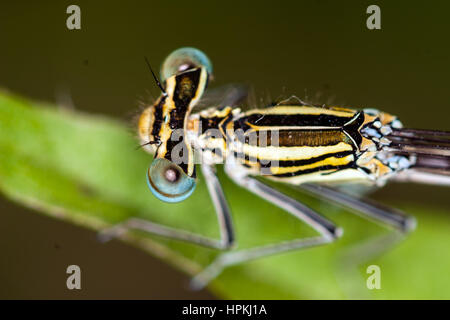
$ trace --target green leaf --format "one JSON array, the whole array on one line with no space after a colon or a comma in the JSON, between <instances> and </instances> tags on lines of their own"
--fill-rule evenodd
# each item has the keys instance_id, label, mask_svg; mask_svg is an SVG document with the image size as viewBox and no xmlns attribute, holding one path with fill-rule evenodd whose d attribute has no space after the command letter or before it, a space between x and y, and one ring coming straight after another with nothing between
<instances>
[{"instance_id":1,"label":"green leaf","mask_svg":"<svg viewBox=\"0 0 450 320\"><path fill-rule=\"evenodd\" d=\"M135 150L138 143L133 133L126 125L105 117L59 109L54 106L32 102L6 92L0 92L0 189L7 198L50 216L91 229L95 232L134 216L212 236L219 236L214 210L201 176L196 190L191 198L179 204L167 204L157 200L146 187L146 171L153 157L142 150ZM445 209L411 206L399 204L401 208L415 215L419 221L419 227L408 239L380 258L358 266L350 260L340 264L349 247L369 237L383 233L382 229L349 213L301 194L284 189L296 198L307 203L345 228L345 236L336 243L322 247L265 258L229 268L209 286L219 297L239 299L325 299L350 298L450 298L450 279L447 275L450 264L450 250L446 247L450 240L450 220ZM234 185L222 172L220 177L231 206L237 231L238 249L296 237L314 235L313 231L286 213ZM195 274L210 262L218 252L211 250L138 232L128 232L121 239L162 259L189 274ZM380 265L382 274L381 290L367 290L365 268L370 264Z\"/></svg>"}]
</instances>

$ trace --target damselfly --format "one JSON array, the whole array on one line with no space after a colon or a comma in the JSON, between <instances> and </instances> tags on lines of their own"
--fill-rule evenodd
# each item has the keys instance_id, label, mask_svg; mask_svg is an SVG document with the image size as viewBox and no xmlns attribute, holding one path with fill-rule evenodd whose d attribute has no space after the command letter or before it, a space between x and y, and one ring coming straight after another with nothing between
<instances>
[{"instance_id":1,"label":"damselfly","mask_svg":"<svg viewBox=\"0 0 450 320\"><path fill-rule=\"evenodd\" d=\"M233 250L223 254L195 278L197 284L204 285L219 274L225 267L269 255L331 243L342 234L341 229L332 222L310 208L261 181L258 176L296 186L323 199L357 210L363 216L405 234L413 230L415 226L414 218L392 209L350 195L341 191L341 186L357 183L381 187L389 180L401 180L450 185L450 132L405 129L395 116L372 109L357 110L323 105L312 105L293 98L264 107L245 111L237 107L245 102L246 90L231 90L225 95L223 103L211 106L196 113L190 113L203 96L212 73L212 65L205 54L195 48L182 48L168 56L162 66L161 73L162 83L154 76L162 93L155 103L144 110L140 117L138 130L143 147L155 155L147 173L149 188L156 197L167 202L182 201L191 195L196 185L196 164L199 164L215 208L221 233L220 240L134 218L103 232L104 238L110 238L130 229L140 229L151 233L222 250L232 249L235 239L231 213L219 181L215 173L215 165L223 163L225 171L234 182L273 204L282 208L315 229L320 236L242 250Z\"/></svg>"}]
</instances>

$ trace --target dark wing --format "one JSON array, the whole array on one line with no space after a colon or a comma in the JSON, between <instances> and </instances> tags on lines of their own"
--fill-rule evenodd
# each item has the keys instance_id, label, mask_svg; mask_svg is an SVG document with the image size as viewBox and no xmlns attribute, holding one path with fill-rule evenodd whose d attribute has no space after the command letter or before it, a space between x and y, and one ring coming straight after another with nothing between
<instances>
[{"instance_id":1,"label":"dark wing","mask_svg":"<svg viewBox=\"0 0 450 320\"><path fill-rule=\"evenodd\" d=\"M249 86L241 84L230 84L211 89L207 89L198 103L193 110L194 113L210 107L215 107L219 108L227 106L233 107L237 107L247 105L250 90Z\"/></svg>"},{"instance_id":2,"label":"dark wing","mask_svg":"<svg viewBox=\"0 0 450 320\"><path fill-rule=\"evenodd\" d=\"M450 132L433 130L410 129L403 128L399 129L393 129L393 133L386 137L392 141L388 148L396 153L403 154L413 155L417 156L416 167L421 167L429 169L437 169L450 172Z\"/></svg>"}]
</instances>

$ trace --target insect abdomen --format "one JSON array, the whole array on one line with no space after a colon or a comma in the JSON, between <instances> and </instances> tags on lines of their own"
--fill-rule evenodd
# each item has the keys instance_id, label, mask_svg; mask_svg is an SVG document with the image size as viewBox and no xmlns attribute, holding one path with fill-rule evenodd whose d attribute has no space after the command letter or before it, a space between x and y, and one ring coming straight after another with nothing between
<instances>
[{"instance_id":1,"label":"insect abdomen","mask_svg":"<svg viewBox=\"0 0 450 320\"><path fill-rule=\"evenodd\" d=\"M352 110L337 110L304 106L279 106L272 108L252 111L234 121L235 139L233 144L235 156L241 160L242 164L254 173L265 175L277 179L284 179L302 175L325 174L330 174L336 171L355 167L356 154L358 149L353 140L343 129L344 125L352 120L355 116L356 112Z\"/></svg>"}]
</instances>

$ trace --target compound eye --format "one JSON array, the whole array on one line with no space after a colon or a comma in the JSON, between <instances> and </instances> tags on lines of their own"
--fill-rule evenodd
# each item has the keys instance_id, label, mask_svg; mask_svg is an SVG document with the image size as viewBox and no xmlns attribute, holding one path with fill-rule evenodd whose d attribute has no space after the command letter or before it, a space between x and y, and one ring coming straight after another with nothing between
<instances>
[{"instance_id":1,"label":"compound eye","mask_svg":"<svg viewBox=\"0 0 450 320\"><path fill-rule=\"evenodd\" d=\"M190 177L185 173L183 172L181 168L169 160L162 158L156 158L152 163L149 168L147 177L148 185L153 194L159 199L163 201L173 203L182 201L189 197L195 189L196 183L194 178Z\"/></svg>"},{"instance_id":2,"label":"compound eye","mask_svg":"<svg viewBox=\"0 0 450 320\"><path fill-rule=\"evenodd\" d=\"M185 47L176 50L169 55L165 60L162 65L160 74L161 76L161 80L164 81L168 78L179 73L190 69L202 67L205 68L209 75L212 75L212 65L208 57L201 51L195 48L189 47Z\"/></svg>"}]
</instances>

